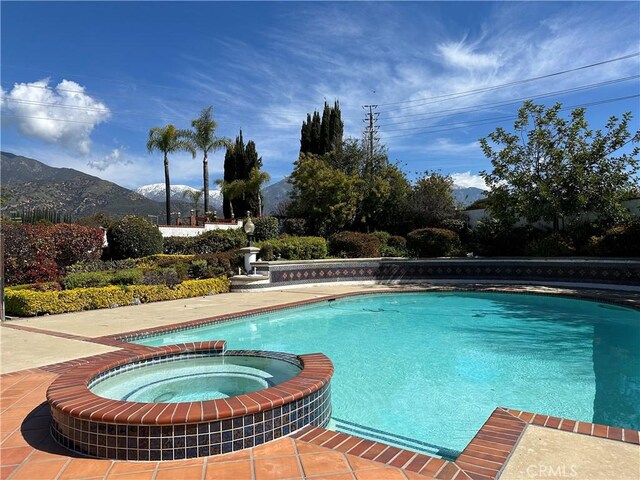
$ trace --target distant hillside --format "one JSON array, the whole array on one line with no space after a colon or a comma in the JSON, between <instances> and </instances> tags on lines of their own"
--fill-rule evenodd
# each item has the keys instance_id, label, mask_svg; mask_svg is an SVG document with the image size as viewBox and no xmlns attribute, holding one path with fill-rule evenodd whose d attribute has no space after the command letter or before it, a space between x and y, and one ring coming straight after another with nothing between
<instances>
[{"instance_id":1,"label":"distant hillside","mask_svg":"<svg viewBox=\"0 0 640 480\"><path fill-rule=\"evenodd\" d=\"M164 205L150 200L132 191L115 184L73 169L51 167L37 160L5 152L0 152L0 181L5 202L2 207L2 212L19 211L38 207L43 208L47 207L67 213L74 217L81 217L103 212L113 216L121 216L126 214L149 215L159 215L162 223L164 216Z\"/></svg>"},{"instance_id":2,"label":"distant hillside","mask_svg":"<svg viewBox=\"0 0 640 480\"><path fill-rule=\"evenodd\" d=\"M292 186L288 182L288 177L286 177L281 180L266 187L262 191L264 199L264 208L263 208L265 215L271 215L281 203L289 200L289 193L291 192Z\"/></svg>"},{"instance_id":3,"label":"distant hillside","mask_svg":"<svg viewBox=\"0 0 640 480\"><path fill-rule=\"evenodd\" d=\"M486 191L475 187L460 187L454 185L453 191L453 195L456 201L464 207L468 206L479 200L480 200L486 197Z\"/></svg>"}]
</instances>

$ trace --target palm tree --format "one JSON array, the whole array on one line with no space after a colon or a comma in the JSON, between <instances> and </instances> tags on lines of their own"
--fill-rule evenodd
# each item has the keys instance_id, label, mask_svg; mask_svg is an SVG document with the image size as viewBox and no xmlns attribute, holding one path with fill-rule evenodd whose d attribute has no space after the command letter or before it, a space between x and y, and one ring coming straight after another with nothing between
<instances>
[{"instance_id":1,"label":"palm tree","mask_svg":"<svg viewBox=\"0 0 640 480\"><path fill-rule=\"evenodd\" d=\"M250 172L249 177L246 181L246 191L250 199L253 198L257 198L258 208L258 216L262 217L262 198L261 191L262 185L269 181L270 181L270 175L266 172L261 172L259 168L254 167Z\"/></svg>"},{"instance_id":2,"label":"palm tree","mask_svg":"<svg viewBox=\"0 0 640 480\"><path fill-rule=\"evenodd\" d=\"M250 200L257 197L257 204L258 216L262 216L262 200L260 191L263 184L270 180L270 175L266 172L262 172L259 168L255 167L250 171L248 179L235 180L231 182L226 182L223 180L216 180L216 182L221 188L222 193L231 200L240 198L244 201L248 196L249 200L249 205L254 202Z\"/></svg>"},{"instance_id":3,"label":"palm tree","mask_svg":"<svg viewBox=\"0 0 640 480\"><path fill-rule=\"evenodd\" d=\"M203 151L203 157L204 207L206 216L209 209L209 187L208 156L209 152L214 152L222 148L231 148L232 144L230 140L224 137L220 138L215 136L215 130L218 124L213 120L212 113L212 105L202 110L199 118L192 120L192 126L194 130L190 132L189 137L192 143L193 147Z\"/></svg>"},{"instance_id":4,"label":"palm tree","mask_svg":"<svg viewBox=\"0 0 640 480\"><path fill-rule=\"evenodd\" d=\"M195 215L197 218L198 214L198 205L201 198L203 194L203 190L185 190L183 193L183 198L184 198L188 197L191 202L193 203Z\"/></svg>"},{"instance_id":5,"label":"palm tree","mask_svg":"<svg viewBox=\"0 0 640 480\"><path fill-rule=\"evenodd\" d=\"M150 129L147 145L148 152L151 153L156 150L162 152L164 156L164 163L165 185L166 195L165 199L167 224L171 224L171 210L169 164L168 154L178 151L185 150L190 152L195 159L196 150L188 139L189 131L177 129L171 124L164 127L154 127Z\"/></svg>"}]
</instances>

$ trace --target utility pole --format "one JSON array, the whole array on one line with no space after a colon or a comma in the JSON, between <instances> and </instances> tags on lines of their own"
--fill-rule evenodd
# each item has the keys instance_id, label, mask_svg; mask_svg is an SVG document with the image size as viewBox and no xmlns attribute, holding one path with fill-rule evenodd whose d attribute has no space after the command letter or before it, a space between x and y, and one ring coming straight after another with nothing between
<instances>
[{"instance_id":1,"label":"utility pole","mask_svg":"<svg viewBox=\"0 0 640 480\"><path fill-rule=\"evenodd\" d=\"M366 112L364 121L366 126L363 133L365 145L368 145L370 162L373 158L374 151L378 140L377 134L378 130L377 124L379 113L373 111L379 106L377 105L364 105L363 108Z\"/></svg>"}]
</instances>

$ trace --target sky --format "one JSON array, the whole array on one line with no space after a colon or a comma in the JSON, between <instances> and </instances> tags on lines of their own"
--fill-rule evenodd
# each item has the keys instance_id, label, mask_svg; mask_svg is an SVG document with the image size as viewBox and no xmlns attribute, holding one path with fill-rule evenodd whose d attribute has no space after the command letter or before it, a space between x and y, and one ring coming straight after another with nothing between
<instances>
[{"instance_id":1,"label":"sky","mask_svg":"<svg viewBox=\"0 0 640 480\"><path fill-rule=\"evenodd\" d=\"M490 162L482 153L478 141L500 125L511 132L517 111L526 98L547 105L561 101L568 116L572 108L585 105L590 128L603 129L609 116L633 112L632 131L640 130L640 2L15 2L1 1L1 149L33 158L52 166L74 168L129 188L164 181L162 154L145 150L150 128L170 124L186 129L203 108L212 104L218 136L234 139L242 128L245 141L253 140L273 183L290 174L299 151L300 127L307 114L322 109L323 103L339 100L347 137L361 138L369 105L374 105L377 133L392 162L398 162L410 178L432 170L452 176L459 186L484 187L478 172L491 170ZM178 152L170 157L171 182L202 188L202 157ZM210 157L210 179L222 178L224 150Z\"/></svg>"}]
</instances>

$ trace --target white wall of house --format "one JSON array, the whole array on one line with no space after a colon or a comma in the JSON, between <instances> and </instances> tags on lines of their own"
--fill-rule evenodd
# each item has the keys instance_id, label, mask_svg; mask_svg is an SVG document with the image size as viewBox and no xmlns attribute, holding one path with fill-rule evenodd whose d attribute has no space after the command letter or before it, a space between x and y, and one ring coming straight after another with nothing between
<instances>
[{"instance_id":1,"label":"white wall of house","mask_svg":"<svg viewBox=\"0 0 640 480\"><path fill-rule=\"evenodd\" d=\"M488 215L487 214L485 209L475 209L473 210L465 210L464 212L468 218L468 223L471 228L475 228L479 221ZM635 198L637 199L628 200L622 203L631 213L640 218L640 198ZM550 222L537 222L534 226L541 228L547 227L551 229L552 223ZM585 220L593 219L594 217L592 214L586 213L583 218ZM523 225L527 222L522 221L517 223L519 225Z\"/></svg>"},{"instance_id":2,"label":"white wall of house","mask_svg":"<svg viewBox=\"0 0 640 480\"><path fill-rule=\"evenodd\" d=\"M237 223L206 223L202 226L176 225L160 225L159 229L163 237L192 237L197 236L205 232L213 230L229 230L242 228L243 224L243 220L237 220Z\"/></svg>"}]
</instances>

